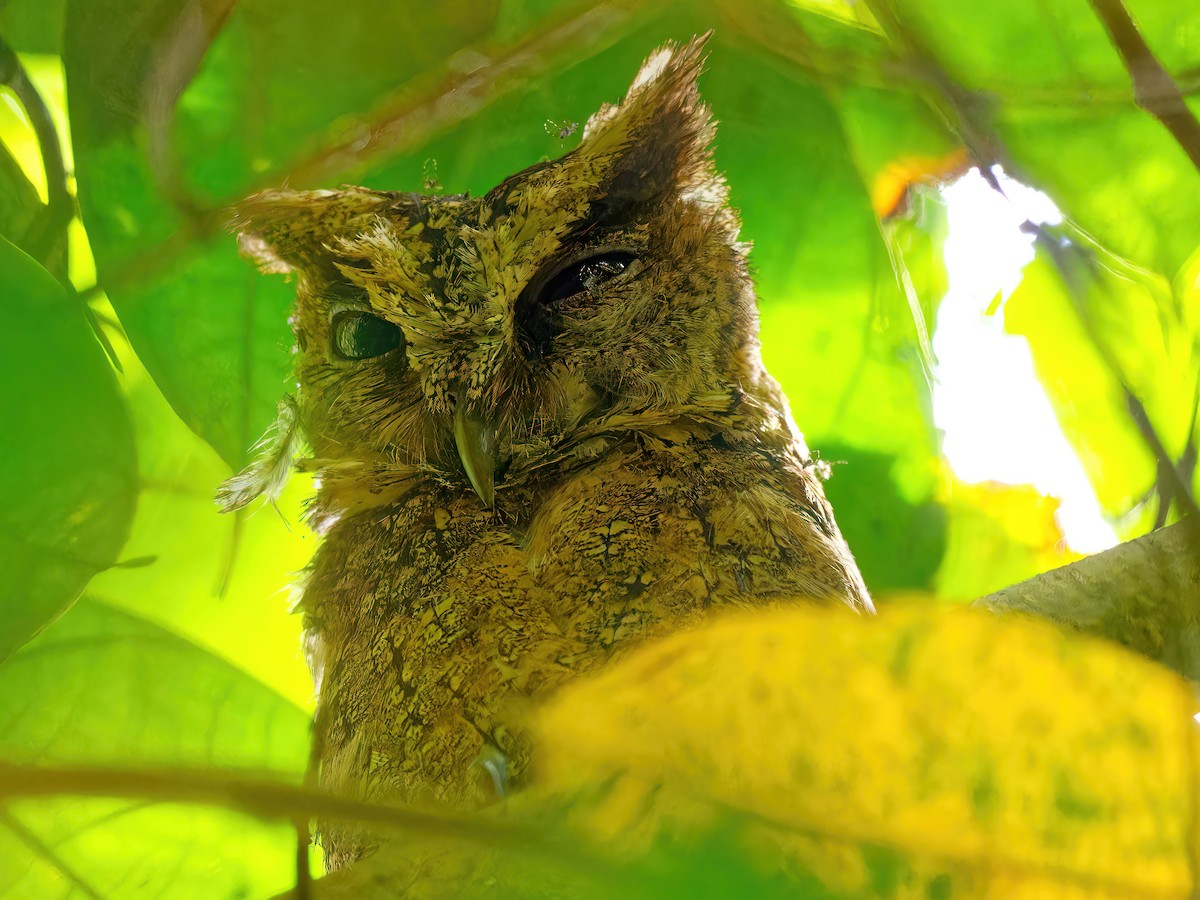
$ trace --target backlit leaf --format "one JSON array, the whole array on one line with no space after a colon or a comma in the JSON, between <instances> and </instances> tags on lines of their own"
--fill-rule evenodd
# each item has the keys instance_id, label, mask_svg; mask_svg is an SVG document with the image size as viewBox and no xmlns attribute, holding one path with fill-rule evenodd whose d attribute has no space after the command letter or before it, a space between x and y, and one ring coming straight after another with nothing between
<instances>
[{"instance_id":1,"label":"backlit leaf","mask_svg":"<svg viewBox=\"0 0 1200 900\"><path fill-rule=\"evenodd\" d=\"M90 598L0 666L0 757L44 764L79 762L114 765L223 766L269 772L299 780L307 755L307 716L298 708L228 664L160 628ZM164 898L258 896L286 887L293 873L294 839L287 828L262 824L226 813L130 801L64 799L12 803L0 820L0 896L22 898L89 895L78 883L87 884L92 896Z\"/></svg>"},{"instance_id":2,"label":"backlit leaf","mask_svg":"<svg viewBox=\"0 0 1200 900\"><path fill-rule=\"evenodd\" d=\"M128 533L136 496L136 462L130 425L114 374L86 321L81 308L44 269L11 244L0 237L0 285L4 285L5 325L0 331L0 421L4 422L0 471L0 559L0 661L68 608L94 574L115 562Z\"/></svg>"}]
</instances>

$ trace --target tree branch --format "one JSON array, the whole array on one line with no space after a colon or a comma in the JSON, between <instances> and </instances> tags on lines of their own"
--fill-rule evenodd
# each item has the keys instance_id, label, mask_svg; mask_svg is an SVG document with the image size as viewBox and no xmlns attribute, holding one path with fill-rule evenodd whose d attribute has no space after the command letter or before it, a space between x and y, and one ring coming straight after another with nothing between
<instances>
[{"instance_id":1,"label":"tree branch","mask_svg":"<svg viewBox=\"0 0 1200 900\"><path fill-rule=\"evenodd\" d=\"M1194 552L1190 521L1185 521L983 597L973 604L997 612L1018 612L1036 615L1076 630L1114 641L1200 682L1200 560Z\"/></svg>"},{"instance_id":2,"label":"tree branch","mask_svg":"<svg viewBox=\"0 0 1200 900\"><path fill-rule=\"evenodd\" d=\"M469 119L497 99L565 61L573 63L590 57L616 40L628 25L641 19L651 9L630 0L600 4L573 5L566 14L551 14L547 23L505 47L481 45L457 53L438 76L403 88L373 111L351 137L326 146L310 156L293 162L283 172L271 173L253 189L275 186L282 181L300 187L321 185L334 178L354 177L370 159L396 155L420 147L433 136L458 123Z\"/></svg>"},{"instance_id":3,"label":"tree branch","mask_svg":"<svg viewBox=\"0 0 1200 900\"><path fill-rule=\"evenodd\" d=\"M415 149L436 134L474 116L491 103L540 74L586 59L613 43L625 29L655 14L654 5L643 6L636 0L614 0L601 6L591 3L574 3L564 12L551 15L547 24L506 45L485 42L459 51L434 78L402 86L366 116L357 136L350 140L336 140L276 171L263 176L212 208L191 208L187 226L128 258L96 284L81 291L85 299L135 286L178 268L180 262L194 252L198 240L220 231L228 222L228 207L252 192L281 184L318 187L334 179L349 180L369 161Z\"/></svg>"},{"instance_id":4,"label":"tree branch","mask_svg":"<svg viewBox=\"0 0 1200 900\"><path fill-rule=\"evenodd\" d=\"M193 1L181 13L165 38L157 48L150 70L145 97L145 111L147 142L147 161L156 186L174 205L186 222L195 218L201 205L187 187L173 143L172 125L177 102L197 73L211 44L221 32L239 0L222 0L217 4Z\"/></svg>"},{"instance_id":5,"label":"tree branch","mask_svg":"<svg viewBox=\"0 0 1200 900\"><path fill-rule=\"evenodd\" d=\"M611 863L572 842L560 842L547 837L544 831L482 813L471 816L355 800L271 779L269 775L234 774L227 771L167 769L122 769L94 766L41 767L0 760L0 801L59 796L77 796L142 799L157 803L195 804L233 810L264 820L307 821L313 818L352 822L418 834L421 839L440 838L462 841L493 850L503 850L566 863L598 873L615 874Z\"/></svg>"},{"instance_id":6,"label":"tree branch","mask_svg":"<svg viewBox=\"0 0 1200 900\"><path fill-rule=\"evenodd\" d=\"M1120 55L1133 84L1135 103L1162 123L1200 171L1200 124L1184 100L1176 83L1148 46L1121 0L1090 0L1092 8L1104 26L1114 46Z\"/></svg>"}]
</instances>

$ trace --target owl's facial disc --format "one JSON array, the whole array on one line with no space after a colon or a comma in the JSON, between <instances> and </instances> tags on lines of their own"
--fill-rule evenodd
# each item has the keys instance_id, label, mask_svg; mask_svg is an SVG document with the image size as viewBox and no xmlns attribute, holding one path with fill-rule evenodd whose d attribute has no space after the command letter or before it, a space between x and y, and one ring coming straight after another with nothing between
<instances>
[{"instance_id":1,"label":"owl's facial disc","mask_svg":"<svg viewBox=\"0 0 1200 900\"><path fill-rule=\"evenodd\" d=\"M710 153L714 127L695 87L703 56L698 42L654 55L620 104L607 104L589 120L579 146L556 161L543 161L509 177L483 196L414 194L366 189L262 192L239 205L237 223L243 248L269 270L301 273L295 317L299 423L316 459L350 480L342 461L370 461L353 469L367 485L353 497L386 497L374 482L400 483L397 470L431 476L438 487L477 495L486 508L500 495L556 477L642 419L710 418L712 400L741 390L747 366L756 359L754 299L734 211Z\"/></svg>"}]
</instances>

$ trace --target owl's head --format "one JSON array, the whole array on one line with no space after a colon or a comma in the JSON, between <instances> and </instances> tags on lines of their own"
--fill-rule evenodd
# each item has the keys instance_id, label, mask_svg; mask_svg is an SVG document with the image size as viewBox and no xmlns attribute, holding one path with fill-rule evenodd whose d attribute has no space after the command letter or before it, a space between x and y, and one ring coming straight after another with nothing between
<instances>
[{"instance_id":1,"label":"owl's head","mask_svg":"<svg viewBox=\"0 0 1200 900\"><path fill-rule=\"evenodd\" d=\"M647 60L621 104L605 106L588 121L579 147L554 161L539 163L504 180L482 197L422 195L352 188L336 191L273 191L254 196L240 205L236 222L245 249L266 268L299 275L295 325L299 390L296 417L317 458L328 466L418 467L447 486L474 490L488 507L495 493L589 450L602 436L646 422L718 415L759 379L754 301L735 215L711 156L713 124L695 86L702 62L702 39L659 50Z\"/></svg>"}]
</instances>

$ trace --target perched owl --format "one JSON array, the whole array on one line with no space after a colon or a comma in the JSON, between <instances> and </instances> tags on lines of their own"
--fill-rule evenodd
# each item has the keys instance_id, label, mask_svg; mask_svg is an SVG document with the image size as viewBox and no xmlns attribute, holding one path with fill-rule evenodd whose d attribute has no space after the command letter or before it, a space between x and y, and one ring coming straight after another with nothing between
<instances>
[{"instance_id":1,"label":"perched owl","mask_svg":"<svg viewBox=\"0 0 1200 900\"><path fill-rule=\"evenodd\" d=\"M577 150L514 174L480 198L362 190L259 193L240 206L236 225L245 248L267 268L299 274L295 316L297 397L288 401L259 461L225 487L222 500L230 508L277 488L302 442L313 450L299 465L318 476L311 521L324 538L302 585L301 603L320 704L316 724L321 786L342 794L462 807L478 804L524 776L531 752L520 728L524 706L648 637L689 626L718 609L797 599L837 602L871 613L872 603L824 496L818 470L760 358L754 293L734 213L712 159L713 124L697 93L701 40L652 54L620 105L606 105L589 120ZM344 866L371 848L370 836L335 825L322 833L331 867Z\"/></svg>"}]
</instances>

